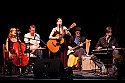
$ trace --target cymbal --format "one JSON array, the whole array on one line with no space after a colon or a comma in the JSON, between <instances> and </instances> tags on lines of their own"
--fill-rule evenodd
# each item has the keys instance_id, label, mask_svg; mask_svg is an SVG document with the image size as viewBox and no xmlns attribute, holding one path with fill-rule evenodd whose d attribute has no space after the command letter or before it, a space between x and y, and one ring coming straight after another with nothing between
<instances>
[{"instance_id":1,"label":"cymbal","mask_svg":"<svg viewBox=\"0 0 125 83\"><path fill-rule=\"evenodd\" d=\"M47 48L40 47L36 49L42 49L40 50L45 49Z\"/></svg>"},{"instance_id":2,"label":"cymbal","mask_svg":"<svg viewBox=\"0 0 125 83\"><path fill-rule=\"evenodd\" d=\"M35 44L29 43L24 43L27 45L33 45Z\"/></svg>"}]
</instances>

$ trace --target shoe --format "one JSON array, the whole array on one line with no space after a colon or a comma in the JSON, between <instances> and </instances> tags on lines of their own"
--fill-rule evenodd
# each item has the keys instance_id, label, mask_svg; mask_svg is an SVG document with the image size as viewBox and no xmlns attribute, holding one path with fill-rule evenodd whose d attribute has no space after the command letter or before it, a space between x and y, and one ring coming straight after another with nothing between
<instances>
[{"instance_id":1,"label":"shoe","mask_svg":"<svg viewBox=\"0 0 125 83\"><path fill-rule=\"evenodd\" d=\"M76 70L76 66L74 66L76 65L72 66L72 70Z\"/></svg>"},{"instance_id":2,"label":"shoe","mask_svg":"<svg viewBox=\"0 0 125 83\"><path fill-rule=\"evenodd\" d=\"M77 70L81 70L80 71L83 69L81 68L83 67L79 66L78 65Z\"/></svg>"},{"instance_id":3,"label":"shoe","mask_svg":"<svg viewBox=\"0 0 125 83\"><path fill-rule=\"evenodd\" d=\"M112 69L115 71L117 71L117 67L114 65L113 64Z\"/></svg>"},{"instance_id":4,"label":"shoe","mask_svg":"<svg viewBox=\"0 0 125 83\"><path fill-rule=\"evenodd\" d=\"M101 74L106 74L107 72L107 70L104 65L101 67L102 72L101 70Z\"/></svg>"},{"instance_id":5,"label":"shoe","mask_svg":"<svg viewBox=\"0 0 125 83\"><path fill-rule=\"evenodd\" d=\"M113 76L117 76L117 68L114 64L112 67L112 74Z\"/></svg>"},{"instance_id":6,"label":"shoe","mask_svg":"<svg viewBox=\"0 0 125 83\"><path fill-rule=\"evenodd\" d=\"M105 75L103 74L107 74L107 69L103 70L102 69L101 74Z\"/></svg>"}]
</instances>

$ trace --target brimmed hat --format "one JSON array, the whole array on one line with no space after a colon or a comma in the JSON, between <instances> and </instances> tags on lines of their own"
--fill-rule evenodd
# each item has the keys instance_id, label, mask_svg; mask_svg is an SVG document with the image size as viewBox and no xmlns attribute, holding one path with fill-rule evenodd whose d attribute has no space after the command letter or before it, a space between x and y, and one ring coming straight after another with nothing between
<instances>
[{"instance_id":1,"label":"brimmed hat","mask_svg":"<svg viewBox=\"0 0 125 83\"><path fill-rule=\"evenodd\" d=\"M81 27L77 27L76 26L75 31L81 31Z\"/></svg>"}]
</instances>

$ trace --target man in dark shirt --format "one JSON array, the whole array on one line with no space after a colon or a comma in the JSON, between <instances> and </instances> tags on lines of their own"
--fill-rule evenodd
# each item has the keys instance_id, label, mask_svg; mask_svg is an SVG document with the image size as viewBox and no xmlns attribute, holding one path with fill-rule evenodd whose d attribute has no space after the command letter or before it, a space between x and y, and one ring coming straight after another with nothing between
<instances>
[{"instance_id":1,"label":"man in dark shirt","mask_svg":"<svg viewBox=\"0 0 125 83\"><path fill-rule=\"evenodd\" d=\"M99 39L95 47L96 50L100 50L104 49L109 50L107 49L112 49L111 55L116 56L114 55L119 55L119 51L114 48L117 48L118 46L118 44L115 37L113 37L112 32L112 27L108 26L110 27L106 27L105 31L105 35ZM101 61L100 60L95 54L92 54L91 59L91 61L92 59L94 63L100 68L101 68L102 71L101 72L102 74L107 73L107 69L105 67L103 62ZM116 65L115 67L116 62L115 64L115 59L113 56L112 61L112 65L114 66L112 66L115 71L117 70Z\"/></svg>"}]
</instances>

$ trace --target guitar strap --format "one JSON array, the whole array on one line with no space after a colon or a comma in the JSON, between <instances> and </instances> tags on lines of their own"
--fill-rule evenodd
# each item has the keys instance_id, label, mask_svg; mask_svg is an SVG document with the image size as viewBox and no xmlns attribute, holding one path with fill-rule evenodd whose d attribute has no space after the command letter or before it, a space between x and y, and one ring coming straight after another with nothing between
<instances>
[{"instance_id":1,"label":"guitar strap","mask_svg":"<svg viewBox=\"0 0 125 83\"><path fill-rule=\"evenodd\" d=\"M79 36L75 37L74 43L75 42L78 46L80 43L80 36Z\"/></svg>"},{"instance_id":2,"label":"guitar strap","mask_svg":"<svg viewBox=\"0 0 125 83\"><path fill-rule=\"evenodd\" d=\"M63 28L63 25L61 29L62 29L62 34L66 33L65 32Z\"/></svg>"},{"instance_id":3,"label":"guitar strap","mask_svg":"<svg viewBox=\"0 0 125 83\"><path fill-rule=\"evenodd\" d=\"M60 28L62 32L61 34L64 34L65 32L66 31L62 28L65 26L61 26ZM60 31L56 31L58 30L55 31L58 32L58 35Z\"/></svg>"}]
</instances>

